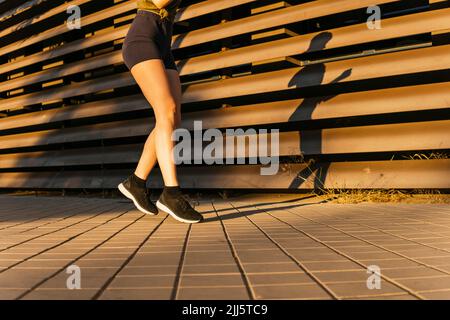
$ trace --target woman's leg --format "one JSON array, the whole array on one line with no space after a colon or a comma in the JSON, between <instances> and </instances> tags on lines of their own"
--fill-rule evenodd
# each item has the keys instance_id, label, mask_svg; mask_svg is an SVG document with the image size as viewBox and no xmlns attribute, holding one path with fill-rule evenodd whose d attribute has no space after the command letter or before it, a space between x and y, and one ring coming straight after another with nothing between
<instances>
[{"instance_id":1,"label":"woman's leg","mask_svg":"<svg viewBox=\"0 0 450 320\"><path fill-rule=\"evenodd\" d=\"M181 88L178 73L174 70L166 70L162 60L156 59L151 59L137 64L131 69L131 73L154 111L156 123L145 144L143 152L135 172L139 178L146 179L157 160L163 176L165 186L177 186L178 182L176 172L173 156L173 147L174 143L171 138L173 130L179 125L180 117Z\"/></svg>"},{"instance_id":2,"label":"woman's leg","mask_svg":"<svg viewBox=\"0 0 450 320\"><path fill-rule=\"evenodd\" d=\"M155 140L155 130L153 129L146 140L143 150L136 169L135 170L134 174L141 179L146 180L157 161L156 155Z\"/></svg>"},{"instance_id":3,"label":"woman's leg","mask_svg":"<svg viewBox=\"0 0 450 320\"><path fill-rule=\"evenodd\" d=\"M180 126L181 122L181 100L182 96L181 85L179 74L177 70L171 69L166 69L167 74L168 76L171 89L171 91L175 99L177 105L176 118L176 125L177 129Z\"/></svg>"},{"instance_id":4,"label":"woman's leg","mask_svg":"<svg viewBox=\"0 0 450 320\"><path fill-rule=\"evenodd\" d=\"M146 141L139 161L137 167L135 171L135 175L144 180L146 180L157 161L156 153L155 136L155 130L152 130L148 137ZM172 94L175 98L177 105L176 123L176 127L180 126L181 120L181 85L178 71L173 69L166 69L167 74L169 78L170 85Z\"/></svg>"},{"instance_id":5,"label":"woman's leg","mask_svg":"<svg viewBox=\"0 0 450 320\"><path fill-rule=\"evenodd\" d=\"M156 121L154 129L154 142L156 153L156 157L163 176L164 184L164 188L156 204L157 208L169 214L177 220L186 223L197 223L203 220L202 215L191 207L191 206L184 198L178 185L175 162L173 152L174 141L172 139L172 133L180 123L181 117L180 113L181 91L179 76L176 70L166 70L162 61L158 59L152 59L140 63L134 66L131 71L135 79L142 91L154 110ZM153 138L149 137L150 142Z\"/></svg>"}]
</instances>

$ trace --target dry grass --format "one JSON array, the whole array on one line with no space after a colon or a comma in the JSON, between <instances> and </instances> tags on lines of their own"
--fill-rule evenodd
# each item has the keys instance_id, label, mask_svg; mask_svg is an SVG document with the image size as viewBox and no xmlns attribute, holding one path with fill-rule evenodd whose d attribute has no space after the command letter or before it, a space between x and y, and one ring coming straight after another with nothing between
<instances>
[{"instance_id":1,"label":"dry grass","mask_svg":"<svg viewBox=\"0 0 450 320\"><path fill-rule=\"evenodd\" d=\"M387 203L450 203L450 194L442 194L438 189L417 189L405 191L394 189L345 189L341 188L331 189L327 189L322 186L319 186L317 195L323 196L331 202L344 204L368 202ZM449 153L441 152L432 152L430 153L417 153L413 155L405 156L403 157L410 160L424 160L445 159L449 159ZM308 169L313 176L314 174L311 165L315 163L315 159L310 159L306 162L302 154L300 157L292 157L288 158L294 163L306 163L308 164L307 171ZM297 178L305 180L302 176Z\"/></svg>"},{"instance_id":2,"label":"dry grass","mask_svg":"<svg viewBox=\"0 0 450 320\"><path fill-rule=\"evenodd\" d=\"M446 194L442 194L437 190L420 190L404 191L393 189L328 189L322 191L322 195L331 202L345 204L353 204L366 202L373 203L422 203L426 204L435 203L450 203L450 195Z\"/></svg>"},{"instance_id":3,"label":"dry grass","mask_svg":"<svg viewBox=\"0 0 450 320\"><path fill-rule=\"evenodd\" d=\"M428 160L443 159L447 159L449 158L449 154L444 152L433 152L429 153L417 153L413 155L403 156L403 158L411 160Z\"/></svg>"},{"instance_id":4,"label":"dry grass","mask_svg":"<svg viewBox=\"0 0 450 320\"><path fill-rule=\"evenodd\" d=\"M325 196L335 203L340 203L347 204L351 203L372 202L399 202L406 199L411 196L398 190L376 190L344 189L328 189L322 191Z\"/></svg>"}]
</instances>

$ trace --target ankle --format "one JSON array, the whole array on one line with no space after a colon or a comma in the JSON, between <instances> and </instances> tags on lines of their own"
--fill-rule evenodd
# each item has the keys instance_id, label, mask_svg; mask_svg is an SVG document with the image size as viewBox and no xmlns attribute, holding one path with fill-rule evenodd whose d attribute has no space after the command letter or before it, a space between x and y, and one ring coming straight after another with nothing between
<instances>
[{"instance_id":1,"label":"ankle","mask_svg":"<svg viewBox=\"0 0 450 320\"><path fill-rule=\"evenodd\" d=\"M134 173L130 176L130 181L136 186L140 188L146 188L146 179L143 179L139 177Z\"/></svg>"},{"instance_id":2,"label":"ankle","mask_svg":"<svg viewBox=\"0 0 450 320\"><path fill-rule=\"evenodd\" d=\"M170 196L176 196L180 194L181 194L181 190L179 186L178 185L176 186L164 186L163 193Z\"/></svg>"}]
</instances>

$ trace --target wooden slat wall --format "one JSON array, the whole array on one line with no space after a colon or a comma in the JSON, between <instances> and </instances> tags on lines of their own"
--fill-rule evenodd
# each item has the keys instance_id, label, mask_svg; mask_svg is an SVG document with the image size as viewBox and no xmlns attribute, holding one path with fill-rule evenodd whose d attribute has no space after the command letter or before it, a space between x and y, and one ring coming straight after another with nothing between
<instances>
[{"instance_id":1,"label":"wooden slat wall","mask_svg":"<svg viewBox=\"0 0 450 320\"><path fill-rule=\"evenodd\" d=\"M256 133L249 136L248 148L255 146L258 129L280 129L279 170L276 176L261 176L261 167L247 150L238 163L207 165L194 155L193 164L179 166L180 179L183 187L209 189L281 189L359 188L450 189L450 111L450 9L447 1L410 0L404 1L382 0L184 0L175 24L173 46L183 85L182 126L193 131L193 121L203 120L203 129L217 128L224 132L230 128L256 129ZM135 1L113 0L6 1L0 2L0 188L16 189L113 188L135 168L146 137L154 126L153 113L122 61L121 45L135 13ZM80 30L69 30L66 25L67 9L71 5L79 5L82 15ZM378 5L382 13L381 29L367 28L367 6ZM155 169L149 180L149 187L162 187L160 173ZM235 152L226 156L227 161L238 160Z\"/></svg>"}]
</instances>

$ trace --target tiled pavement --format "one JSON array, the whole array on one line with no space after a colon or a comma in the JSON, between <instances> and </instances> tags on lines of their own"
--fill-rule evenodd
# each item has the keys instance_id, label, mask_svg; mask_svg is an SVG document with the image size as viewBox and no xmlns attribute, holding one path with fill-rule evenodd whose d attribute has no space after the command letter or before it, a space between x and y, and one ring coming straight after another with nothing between
<instances>
[{"instance_id":1,"label":"tiled pavement","mask_svg":"<svg viewBox=\"0 0 450 320\"><path fill-rule=\"evenodd\" d=\"M350 205L323 203L314 198L301 199L300 195L244 198L202 201L197 208L204 214L206 222L191 226L179 223L163 214L153 217L143 215L122 199L102 199L65 197L41 197L0 195L0 299L450 299L450 207L444 204L364 204ZM81 267L81 287L79 291L66 289L67 267L72 265ZM369 289L367 267L377 265L381 272L381 289Z\"/></svg>"}]
</instances>

